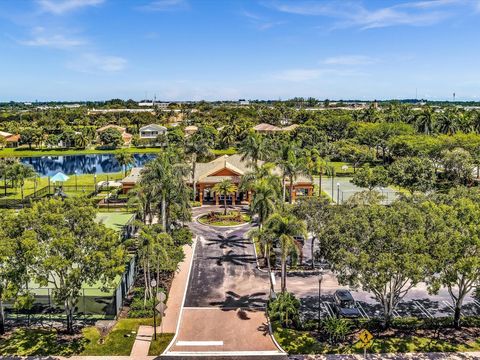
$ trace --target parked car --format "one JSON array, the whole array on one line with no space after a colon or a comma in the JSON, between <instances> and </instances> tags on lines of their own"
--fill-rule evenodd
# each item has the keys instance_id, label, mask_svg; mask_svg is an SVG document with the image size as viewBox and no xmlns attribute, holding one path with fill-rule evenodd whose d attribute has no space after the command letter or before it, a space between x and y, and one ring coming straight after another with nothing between
<instances>
[{"instance_id":1,"label":"parked car","mask_svg":"<svg viewBox=\"0 0 480 360\"><path fill-rule=\"evenodd\" d=\"M352 318L357 318L361 316L360 312L356 306L355 307L355 302L353 297L350 292L351 291L345 290L336 290L333 296L334 298L334 309L337 317Z\"/></svg>"},{"instance_id":2,"label":"parked car","mask_svg":"<svg viewBox=\"0 0 480 360\"><path fill-rule=\"evenodd\" d=\"M303 247L305 243L305 239L304 236L300 235L296 235L298 236L293 236L293 239L297 242Z\"/></svg>"}]
</instances>

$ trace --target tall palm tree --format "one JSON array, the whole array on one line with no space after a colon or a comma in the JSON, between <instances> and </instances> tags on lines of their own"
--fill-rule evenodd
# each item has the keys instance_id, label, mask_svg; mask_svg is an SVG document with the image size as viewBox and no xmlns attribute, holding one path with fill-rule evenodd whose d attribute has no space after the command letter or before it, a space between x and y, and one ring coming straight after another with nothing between
<instances>
[{"instance_id":1,"label":"tall palm tree","mask_svg":"<svg viewBox=\"0 0 480 360\"><path fill-rule=\"evenodd\" d=\"M432 109L430 106L426 106L421 113L417 115L416 120L416 127L418 132L423 132L423 133L428 135L429 134L433 131L434 125L434 114Z\"/></svg>"},{"instance_id":2,"label":"tall palm tree","mask_svg":"<svg viewBox=\"0 0 480 360\"><path fill-rule=\"evenodd\" d=\"M127 167L134 164L135 162L133 154L129 152L125 149L124 149L119 151L119 152L115 154L115 158L119 164L124 170L124 176L126 176L127 171Z\"/></svg>"},{"instance_id":3,"label":"tall palm tree","mask_svg":"<svg viewBox=\"0 0 480 360\"><path fill-rule=\"evenodd\" d=\"M152 193L156 200L160 205L160 209L161 223L164 231L167 231L168 211L167 209L172 200L171 192L182 191L188 194L184 178L189 174L188 166L180 161L180 157L175 153L171 151L163 151L153 160L146 165L142 173L142 177L140 181L140 185L151 187Z\"/></svg>"},{"instance_id":4,"label":"tall palm tree","mask_svg":"<svg viewBox=\"0 0 480 360\"><path fill-rule=\"evenodd\" d=\"M437 125L438 131L443 134L452 135L456 133L458 129L458 112L455 110L448 109L438 116L436 121Z\"/></svg>"},{"instance_id":5,"label":"tall palm tree","mask_svg":"<svg viewBox=\"0 0 480 360\"><path fill-rule=\"evenodd\" d=\"M186 148L185 150L186 154L191 156L192 169L191 171L193 190L193 202L196 198L196 182L195 178L196 172L196 167L198 158L206 156L210 153L209 143L197 132L191 136L188 140L186 144Z\"/></svg>"},{"instance_id":6,"label":"tall palm tree","mask_svg":"<svg viewBox=\"0 0 480 360\"><path fill-rule=\"evenodd\" d=\"M224 207L224 215L228 214L227 213L227 197L228 195L236 193L238 189L236 185L232 183L232 181L228 179L224 179L213 187L213 191L215 191L215 193L223 195Z\"/></svg>"},{"instance_id":7,"label":"tall palm tree","mask_svg":"<svg viewBox=\"0 0 480 360\"><path fill-rule=\"evenodd\" d=\"M306 225L304 221L300 220L292 214L284 214L275 213L267 221L265 225L267 231L269 231L279 240L281 253L281 288L282 292L286 292L286 261L289 254L293 251L298 250L302 246L294 240L294 236L302 235L306 238L307 236Z\"/></svg>"},{"instance_id":8,"label":"tall palm tree","mask_svg":"<svg viewBox=\"0 0 480 360\"><path fill-rule=\"evenodd\" d=\"M29 165L26 165L22 163L14 163L11 167L9 173L10 178L12 179L15 184L20 186L21 190L21 195L22 201L24 198L24 188L25 180L33 177L37 175L33 168Z\"/></svg>"},{"instance_id":9,"label":"tall palm tree","mask_svg":"<svg viewBox=\"0 0 480 360\"><path fill-rule=\"evenodd\" d=\"M324 169L326 168L327 162L320 154L320 152L315 148L310 150L306 149L304 157L305 157L305 164L304 168L306 172L313 181L313 176L315 173L319 175L318 185L319 189L319 197L322 193L322 177Z\"/></svg>"},{"instance_id":10,"label":"tall palm tree","mask_svg":"<svg viewBox=\"0 0 480 360\"><path fill-rule=\"evenodd\" d=\"M86 135L82 132L76 134L74 139L75 147L79 148L84 149L89 145L89 141Z\"/></svg>"},{"instance_id":11,"label":"tall palm tree","mask_svg":"<svg viewBox=\"0 0 480 360\"><path fill-rule=\"evenodd\" d=\"M242 156L242 161L248 160L252 162L255 167L258 167L258 161L263 159L266 154L266 148L264 139L261 135L252 130L248 134L246 138L242 141L239 147L239 151Z\"/></svg>"},{"instance_id":12,"label":"tall palm tree","mask_svg":"<svg viewBox=\"0 0 480 360\"><path fill-rule=\"evenodd\" d=\"M253 191L253 198L250 204L250 210L252 214L256 214L258 218L259 227L261 228L268 217L274 213L279 202L279 193L271 184L267 179L259 179L254 183L252 187Z\"/></svg>"},{"instance_id":13,"label":"tall palm tree","mask_svg":"<svg viewBox=\"0 0 480 360\"><path fill-rule=\"evenodd\" d=\"M269 276L270 290L272 294L274 292L274 288L272 278L270 275L271 273L271 265L270 256L274 241L274 236L271 232L264 228L260 227L252 229L248 234L248 237L252 239L255 242L259 243L261 247L263 254L262 254L266 262L268 270Z\"/></svg>"}]
</instances>

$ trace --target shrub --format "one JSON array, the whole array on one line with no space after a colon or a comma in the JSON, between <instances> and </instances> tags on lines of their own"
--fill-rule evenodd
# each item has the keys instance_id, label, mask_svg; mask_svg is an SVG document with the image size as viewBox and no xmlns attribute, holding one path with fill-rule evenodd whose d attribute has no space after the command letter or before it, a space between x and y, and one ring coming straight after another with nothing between
<instances>
[{"instance_id":1,"label":"shrub","mask_svg":"<svg viewBox=\"0 0 480 360\"><path fill-rule=\"evenodd\" d=\"M300 323L299 318L299 314L300 302L293 294L288 292L278 294L276 299L269 302L268 307L268 313L272 321L279 321L282 326L286 328L291 327L297 327Z\"/></svg>"},{"instance_id":2,"label":"shrub","mask_svg":"<svg viewBox=\"0 0 480 360\"><path fill-rule=\"evenodd\" d=\"M336 344L345 340L345 338L350 332L352 327L351 322L346 319L332 317L325 319L322 323L322 327L323 331L326 335L330 344Z\"/></svg>"},{"instance_id":3,"label":"shrub","mask_svg":"<svg viewBox=\"0 0 480 360\"><path fill-rule=\"evenodd\" d=\"M171 235L175 244L176 245L180 246L185 245L189 245L192 243L192 239L193 235L189 228L185 227L179 229L177 229L173 231Z\"/></svg>"}]
</instances>

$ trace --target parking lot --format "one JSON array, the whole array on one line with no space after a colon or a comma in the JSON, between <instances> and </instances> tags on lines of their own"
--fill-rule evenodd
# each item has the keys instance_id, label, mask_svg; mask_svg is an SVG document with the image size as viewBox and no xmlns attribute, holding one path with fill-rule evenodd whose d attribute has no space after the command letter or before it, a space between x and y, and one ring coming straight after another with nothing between
<instances>
[{"instance_id":1,"label":"parking lot","mask_svg":"<svg viewBox=\"0 0 480 360\"><path fill-rule=\"evenodd\" d=\"M412 289L398 305L394 313L394 317L406 317L433 318L453 316L454 310L450 296L446 289L441 289L437 295L429 295L425 284L419 284ZM319 295L318 297L319 288L318 275L305 273L303 274L289 274L287 282L288 290L294 293L300 298L301 303L302 316L306 319L318 319ZM342 286L338 283L335 277L332 273L328 272L323 276L322 285L320 306L322 318L335 316L333 294L338 289L348 289L348 287ZM350 290L355 302L355 306L359 311L362 318L367 319L382 317L382 310L380 305L368 292ZM465 298L462 314L464 316L480 316L480 301L471 294Z\"/></svg>"}]
</instances>

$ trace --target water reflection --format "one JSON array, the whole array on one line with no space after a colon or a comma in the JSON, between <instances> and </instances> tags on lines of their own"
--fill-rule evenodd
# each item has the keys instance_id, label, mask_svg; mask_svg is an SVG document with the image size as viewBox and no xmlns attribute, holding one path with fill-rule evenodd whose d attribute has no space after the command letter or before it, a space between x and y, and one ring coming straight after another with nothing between
<instances>
[{"instance_id":1,"label":"water reflection","mask_svg":"<svg viewBox=\"0 0 480 360\"><path fill-rule=\"evenodd\" d=\"M51 176L61 171L68 175L73 175L75 171L79 174L95 174L118 172L122 170L121 166L118 163L113 154L91 154L87 155L55 156L29 157L21 158L21 162L27 164L31 165L40 176ZM134 154L135 166L142 166L147 162L156 156L153 154Z\"/></svg>"}]
</instances>

